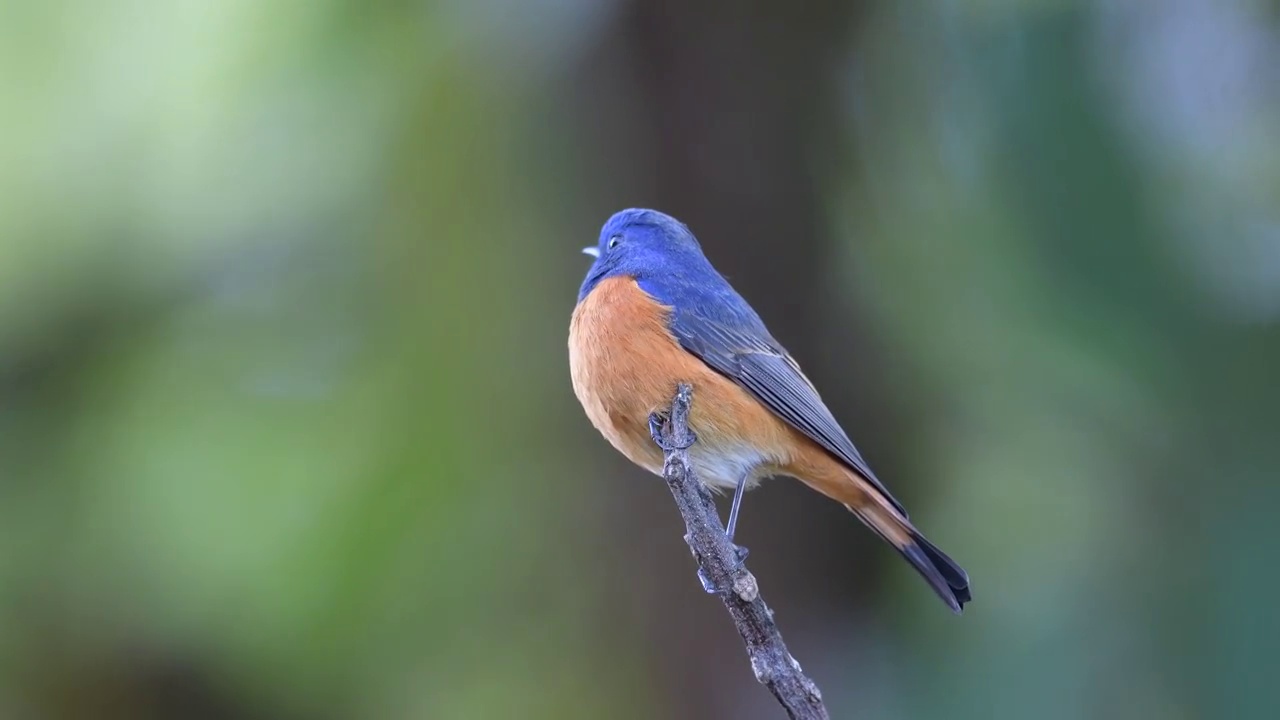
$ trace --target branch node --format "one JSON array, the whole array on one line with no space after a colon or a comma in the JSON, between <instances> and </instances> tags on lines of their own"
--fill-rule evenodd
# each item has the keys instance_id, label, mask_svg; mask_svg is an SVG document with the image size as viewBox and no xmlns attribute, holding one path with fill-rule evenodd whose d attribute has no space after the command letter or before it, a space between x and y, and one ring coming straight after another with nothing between
<instances>
[{"instance_id":1,"label":"branch node","mask_svg":"<svg viewBox=\"0 0 1280 720\"><path fill-rule=\"evenodd\" d=\"M736 579L733 584L733 589L739 598L745 602L752 602L757 598L759 593L757 581L751 572L746 572Z\"/></svg>"}]
</instances>

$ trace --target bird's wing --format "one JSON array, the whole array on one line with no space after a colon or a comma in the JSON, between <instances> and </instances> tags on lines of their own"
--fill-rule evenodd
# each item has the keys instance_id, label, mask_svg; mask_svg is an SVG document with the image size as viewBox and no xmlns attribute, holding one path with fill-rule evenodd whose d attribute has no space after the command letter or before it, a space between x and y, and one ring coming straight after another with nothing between
<instances>
[{"instance_id":1,"label":"bird's wing","mask_svg":"<svg viewBox=\"0 0 1280 720\"><path fill-rule=\"evenodd\" d=\"M793 359L764 329L758 318L752 318L759 327L740 330L696 312L673 308L670 328L683 348L699 357L703 362L749 391L774 413L856 471L878 490L893 507L906 517L906 511L876 477L820 398L816 390Z\"/></svg>"}]
</instances>

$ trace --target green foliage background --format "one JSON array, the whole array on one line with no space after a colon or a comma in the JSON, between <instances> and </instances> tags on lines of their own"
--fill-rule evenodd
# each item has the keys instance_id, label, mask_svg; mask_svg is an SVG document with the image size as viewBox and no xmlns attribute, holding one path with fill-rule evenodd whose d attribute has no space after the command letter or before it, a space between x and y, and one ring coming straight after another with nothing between
<instances>
[{"instance_id":1,"label":"green foliage background","mask_svg":"<svg viewBox=\"0 0 1280 720\"><path fill-rule=\"evenodd\" d=\"M1045 2L747 4L612 2L57 1L0 4L0 718L776 718L717 603L700 593L665 488L610 454L574 403L565 364L568 315L600 223L621 206L657 206L681 216L824 389L855 440L925 530L970 570L976 600L963 618L949 617L916 579L836 507L780 481L748 497L741 532L794 652L823 688L836 718L1266 718L1280 710L1275 686L1280 489L1280 17L1273 3L1187 1L1146 5Z\"/></svg>"}]
</instances>

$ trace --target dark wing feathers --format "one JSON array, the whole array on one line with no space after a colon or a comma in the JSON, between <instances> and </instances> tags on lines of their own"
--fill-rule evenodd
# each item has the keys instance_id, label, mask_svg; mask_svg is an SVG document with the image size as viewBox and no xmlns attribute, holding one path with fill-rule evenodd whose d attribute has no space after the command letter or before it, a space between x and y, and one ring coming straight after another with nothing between
<instances>
[{"instance_id":1,"label":"dark wing feathers","mask_svg":"<svg viewBox=\"0 0 1280 720\"><path fill-rule=\"evenodd\" d=\"M878 480L820 398L816 390L789 355L763 328L738 330L692 312L677 309L672 315L671 330L682 346L713 368L749 391L777 415L863 476L906 518L906 511Z\"/></svg>"}]
</instances>

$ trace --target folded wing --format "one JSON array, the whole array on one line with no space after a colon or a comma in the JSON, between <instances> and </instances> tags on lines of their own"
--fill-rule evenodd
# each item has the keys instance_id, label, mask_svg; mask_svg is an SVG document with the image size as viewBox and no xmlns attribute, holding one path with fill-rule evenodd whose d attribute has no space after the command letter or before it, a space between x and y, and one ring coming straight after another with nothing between
<instances>
[{"instance_id":1,"label":"folded wing","mask_svg":"<svg viewBox=\"0 0 1280 720\"><path fill-rule=\"evenodd\" d=\"M773 412L861 475L884 496L887 501L906 518L906 511L877 478L822 401L814 387L787 352L771 337L756 317L742 328L731 327L693 310L675 308L671 320L671 330L682 346L715 370L749 391Z\"/></svg>"}]
</instances>

